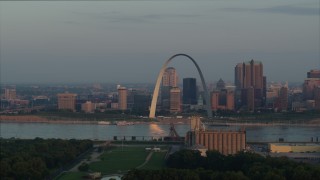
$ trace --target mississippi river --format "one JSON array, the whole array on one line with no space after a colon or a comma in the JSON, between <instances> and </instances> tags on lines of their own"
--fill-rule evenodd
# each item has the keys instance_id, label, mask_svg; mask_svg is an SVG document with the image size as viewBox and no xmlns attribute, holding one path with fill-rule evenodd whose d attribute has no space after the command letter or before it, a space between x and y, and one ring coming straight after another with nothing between
<instances>
[{"instance_id":1,"label":"mississippi river","mask_svg":"<svg viewBox=\"0 0 320 180\"><path fill-rule=\"evenodd\" d=\"M141 124L121 126L111 125L85 124L62 124L40 123L10 123L0 122L0 136L3 138L11 138L32 139L38 137L46 139L48 138L77 139L107 140L111 140L115 136L137 136L137 140L143 136L150 137L168 136L170 130L170 125L162 124ZM245 127L247 136L247 142L271 142L278 141L280 137L289 142L300 142L298 141L310 142L313 136L314 142L317 136L320 142L320 127L286 126L263 126L259 127L255 126L249 127ZM179 124L174 126L179 136L185 136L186 132L190 129L190 125L184 124ZM241 127L231 126L226 127L222 126L207 126L206 129L213 129L217 130L222 129L231 129L236 130Z\"/></svg>"}]
</instances>

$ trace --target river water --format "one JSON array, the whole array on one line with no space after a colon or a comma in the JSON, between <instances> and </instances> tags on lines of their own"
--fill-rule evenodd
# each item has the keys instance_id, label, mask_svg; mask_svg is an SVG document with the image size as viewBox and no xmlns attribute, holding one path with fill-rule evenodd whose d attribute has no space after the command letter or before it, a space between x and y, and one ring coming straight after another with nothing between
<instances>
[{"instance_id":1,"label":"river water","mask_svg":"<svg viewBox=\"0 0 320 180\"><path fill-rule=\"evenodd\" d=\"M123 126L90 124L62 124L40 123L2 123L0 125L0 136L3 138L11 138L32 139L38 137L46 139L47 138L76 139L109 140L113 139L114 136L127 136L130 140L131 136L136 136L138 140L143 136L147 137L167 136L170 131L170 125L162 124L140 124ZM286 126L253 126L245 128L247 133L247 142L266 142L276 141L280 138L284 138L285 141L294 142L301 141L310 142L312 137L315 141L317 136L320 141L320 127ZM174 126L179 136L185 136L186 132L190 129L190 126L185 124L179 124ZM225 126L207 126L207 129L213 129L217 130L222 129L231 129L236 130L240 128L235 126L223 127Z\"/></svg>"}]
</instances>

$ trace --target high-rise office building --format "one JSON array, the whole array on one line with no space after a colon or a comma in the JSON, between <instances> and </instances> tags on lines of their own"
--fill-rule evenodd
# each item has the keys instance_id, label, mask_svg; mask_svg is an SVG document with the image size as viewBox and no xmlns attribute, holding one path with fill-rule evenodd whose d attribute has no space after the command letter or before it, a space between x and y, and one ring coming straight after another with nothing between
<instances>
[{"instance_id":1,"label":"high-rise office building","mask_svg":"<svg viewBox=\"0 0 320 180\"><path fill-rule=\"evenodd\" d=\"M127 89L124 87L119 87L118 90L118 109L123 110L127 110Z\"/></svg>"},{"instance_id":2,"label":"high-rise office building","mask_svg":"<svg viewBox=\"0 0 320 180\"><path fill-rule=\"evenodd\" d=\"M5 93L3 94L5 94L4 98L7 100L12 100L16 99L16 89L13 89L5 88Z\"/></svg>"},{"instance_id":3,"label":"high-rise office building","mask_svg":"<svg viewBox=\"0 0 320 180\"><path fill-rule=\"evenodd\" d=\"M319 70L313 69L315 70L309 70L311 71L307 72L307 78L320 78L320 70Z\"/></svg>"},{"instance_id":4,"label":"high-rise office building","mask_svg":"<svg viewBox=\"0 0 320 180\"><path fill-rule=\"evenodd\" d=\"M237 64L235 68L235 80L236 90L242 93L235 93L241 95L236 97L237 98L236 102L242 102L238 105L242 106L246 106L248 110L253 110L256 108L262 107L264 105L266 97L266 78L263 74L263 65L261 62L252 60L251 61Z\"/></svg>"},{"instance_id":5,"label":"high-rise office building","mask_svg":"<svg viewBox=\"0 0 320 180\"><path fill-rule=\"evenodd\" d=\"M234 99L235 96L234 91L227 89L220 89L222 90L217 90L212 92L211 95L211 102L212 110L216 111L217 110L229 110L233 111L235 107L234 102L235 102Z\"/></svg>"},{"instance_id":6,"label":"high-rise office building","mask_svg":"<svg viewBox=\"0 0 320 180\"><path fill-rule=\"evenodd\" d=\"M136 113L139 114L143 114L149 112L149 108L151 103L151 96L147 91L138 89L129 89L128 94L128 99L127 97L128 103L128 109L130 109Z\"/></svg>"},{"instance_id":7,"label":"high-rise office building","mask_svg":"<svg viewBox=\"0 0 320 180\"><path fill-rule=\"evenodd\" d=\"M172 67L168 67L165 71L163 75L162 82L162 86L166 86L177 87L178 81L178 76L176 72L176 69Z\"/></svg>"},{"instance_id":8,"label":"high-rise office building","mask_svg":"<svg viewBox=\"0 0 320 180\"><path fill-rule=\"evenodd\" d=\"M315 95L314 93L315 87L316 87L320 86L320 78L319 76L320 70L311 70L311 71L307 73L307 79L305 79L303 86L303 91L304 99L307 100L313 100L315 99Z\"/></svg>"},{"instance_id":9,"label":"high-rise office building","mask_svg":"<svg viewBox=\"0 0 320 180\"><path fill-rule=\"evenodd\" d=\"M225 87L225 82L220 78L216 85L216 89L218 90L225 89L226 85Z\"/></svg>"},{"instance_id":10,"label":"high-rise office building","mask_svg":"<svg viewBox=\"0 0 320 180\"><path fill-rule=\"evenodd\" d=\"M219 109L220 108L219 105L219 91L214 91L212 92L211 93L211 102L212 110L215 111Z\"/></svg>"},{"instance_id":11,"label":"high-rise office building","mask_svg":"<svg viewBox=\"0 0 320 180\"><path fill-rule=\"evenodd\" d=\"M250 87L245 89L246 91L246 98L245 98L247 105L246 103L247 107L247 110L250 111L254 111L255 107L255 89L253 87Z\"/></svg>"},{"instance_id":12,"label":"high-rise office building","mask_svg":"<svg viewBox=\"0 0 320 180\"><path fill-rule=\"evenodd\" d=\"M273 109L274 108L277 109L279 111L286 111L288 108L288 88L286 87L281 87L278 94L278 96L275 100Z\"/></svg>"},{"instance_id":13,"label":"high-rise office building","mask_svg":"<svg viewBox=\"0 0 320 180\"><path fill-rule=\"evenodd\" d=\"M317 86L314 91L315 99L315 108L316 110L320 110L320 86Z\"/></svg>"},{"instance_id":14,"label":"high-rise office building","mask_svg":"<svg viewBox=\"0 0 320 180\"><path fill-rule=\"evenodd\" d=\"M171 67L168 67L165 71L162 78L161 96L161 109L164 110L168 111L170 108L170 92L171 88L179 86L178 85L178 76L175 68Z\"/></svg>"},{"instance_id":15,"label":"high-rise office building","mask_svg":"<svg viewBox=\"0 0 320 180\"><path fill-rule=\"evenodd\" d=\"M76 101L76 96L78 95L71 93L62 93L57 95L58 97L58 109L68 110L75 111Z\"/></svg>"},{"instance_id":16,"label":"high-rise office building","mask_svg":"<svg viewBox=\"0 0 320 180\"><path fill-rule=\"evenodd\" d=\"M81 104L81 110L86 113L93 113L95 109L95 104L90 101L86 101L86 102Z\"/></svg>"},{"instance_id":17,"label":"high-rise office building","mask_svg":"<svg viewBox=\"0 0 320 180\"><path fill-rule=\"evenodd\" d=\"M235 85L237 89L242 89L243 87L243 63L238 63L235 68Z\"/></svg>"},{"instance_id":18,"label":"high-rise office building","mask_svg":"<svg viewBox=\"0 0 320 180\"><path fill-rule=\"evenodd\" d=\"M288 107L288 88L286 87L281 87L279 95L280 101L280 107L282 111L286 111Z\"/></svg>"},{"instance_id":19,"label":"high-rise office building","mask_svg":"<svg viewBox=\"0 0 320 180\"><path fill-rule=\"evenodd\" d=\"M196 79L194 78L184 78L183 81L183 104L190 104L194 105L197 104L197 92Z\"/></svg>"},{"instance_id":20,"label":"high-rise office building","mask_svg":"<svg viewBox=\"0 0 320 180\"><path fill-rule=\"evenodd\" d=\"M226 109L229 110L235 110L235 95L234 91L230 90L227 90L226 97L227 98L226 101Z\"/></svg>"},{"instance_id":21,"label":"high-rise office building","mask_svg":"<svg viewBox=\"0 0 320 180\"><path fill-rule=\"evenodd\" d=\"M174 88L171 88L170 93L170 112L180 112L181 110L181 92L180 88L176 87L172 87Z\"/></svg>"}]
</instances>

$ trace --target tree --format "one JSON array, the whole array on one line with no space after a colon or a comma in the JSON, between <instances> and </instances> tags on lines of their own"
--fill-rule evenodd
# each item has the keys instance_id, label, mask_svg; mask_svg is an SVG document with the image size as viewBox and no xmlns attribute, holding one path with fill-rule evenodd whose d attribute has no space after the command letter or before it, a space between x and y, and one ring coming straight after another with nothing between
<instances>
[{"instance_id":1,"label":"tree","mask_svg":"<svg viewBox=\"0 0 320 180\"><path fill-rule=\"evenodd\" d=\"M78 168L78 170L84 172L84 171L88 171L89 169L89 165L87 163L83 162Z\"/></svg>"}]
</instances>

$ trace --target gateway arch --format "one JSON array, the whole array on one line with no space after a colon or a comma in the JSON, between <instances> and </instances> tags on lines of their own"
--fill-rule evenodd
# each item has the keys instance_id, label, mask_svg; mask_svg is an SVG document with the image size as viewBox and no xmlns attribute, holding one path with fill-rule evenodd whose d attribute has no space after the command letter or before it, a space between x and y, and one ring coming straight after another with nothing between
<instances>
[{"instance_id":1,"label":"gateway arch","mask_svg":"<svg viewBox=\"0 0 320 180\"><path fill-rule=\"evenodd\" d=\"M208 118L212 118L211 102L209 96L210 98L208 91L204 78L202 72L200 68L196 62L193 58L186 54L175 54L166 61L162 67L158 76L153 94L150 111L149 118L155 118L156 105L157 103L159 92L160 86L162 79L164 73L167 66L174 58L178 56L182 56L186 57L193 62L193 63L197 69L198 72L201 79L202 87L203 85L204 94L206 102L206 109L208 117Z\"/></svg>"}]
</instances>

